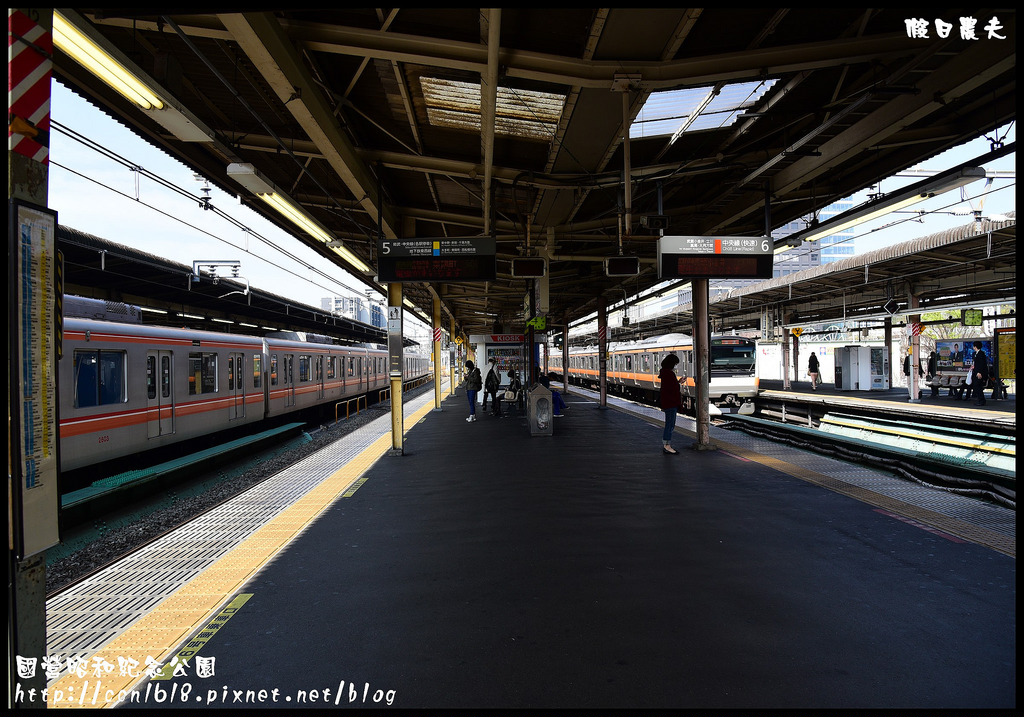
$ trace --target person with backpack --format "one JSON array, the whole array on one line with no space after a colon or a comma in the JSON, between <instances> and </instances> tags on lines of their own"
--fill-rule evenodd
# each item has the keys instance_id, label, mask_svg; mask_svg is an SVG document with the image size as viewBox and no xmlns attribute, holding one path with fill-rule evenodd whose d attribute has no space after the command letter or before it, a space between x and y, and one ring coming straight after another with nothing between
<instances>
[{"instance_id":1,"label":"person with backpack","mask_svg":"<svg viewBox=\"0 0 1024 717\"><path fill-rule=\"evenodd\" d=\"M492 398L492 413L494 416L501 417L501 402L498 396L498 390L500 386L500 375L496 365L496 359L492 358L489 361L489 370L484 382L484 387L483 408L486 412L488 397Z\"/></svg>"},{"instance_id":2,"label":"person with backpack","mask_svg":"<svg viewBox=\"0 0 1024 717\"><path fill-rule=\"evenodd\" d=\"M470 410L470 414L466 422L476 422L476 417L475 412L477 393L482 389L482 378L479 370L471 360L467 360L465 364L467 371L467 376L465 381Z\"/></svg>"}]
</instances>

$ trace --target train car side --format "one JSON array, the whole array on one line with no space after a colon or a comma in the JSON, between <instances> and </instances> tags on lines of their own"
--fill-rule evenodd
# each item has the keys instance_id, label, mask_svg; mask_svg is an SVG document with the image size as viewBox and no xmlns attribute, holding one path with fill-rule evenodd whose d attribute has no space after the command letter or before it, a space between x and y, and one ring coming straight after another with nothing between
<instances>
[{"instance_id":1,"label":"train car side","mask_svg":"<svg viewBox=\"0 0 1024 717\"><path fill-rule=\"evenodd\" d=\"M265 345L267 368L267 416L273 417L364 394L385 384L383 373L386 360L381 352L364 348L353 348L272 338L266 338Z\"/></svg>"},{"instance_id":2,"label":"train car side","mask_svg":"<svg viewBox=\"0 0 1024 717\"><path fill-rule=\"evenodd\" d=\"M252 364L262 356L263 347L260 338L187 330L68 318L64 323L63 357L59 363L61 467L64 471L158 447L224 429L264 419L264 391L252 382L259 383Z\"/></svg>"},{"instance_id":3,"label":"train car side","mask_svg":"<svg viewBox=\"0 0 1024 717\"><path fill-rule=\"evenodd\" d=\"M692 410L696 394L696 382L693 346L690 337L682 334L669 334L641 341L611 344L607 349L606 384L610 390L628 397L656 402L660 384L658 377L662 360L671 352L681 359L676 371L679 377L685 409ZM758 381L756 375L756 344L753 339L729 336L715 336L710 338L709 399L715 407L728 409L748 407L757 394ZM580 385L599 386L599 356L596 348L570 349L568 374L571 382ZM561 356L555 354L551 361L552 372L564 376Z\"/></svg>"},{"instance_id":4,"label":"train car side","mask_svg":"<svg viewBox=\"0 0 1024 717\"><path fill-rule=\"evenodd\" d=\"M61 469L66 471L184 441L239 426L342 401L390 387L387 350L359 347L120 323L90 319L69 318L64 321L64 356L59 364ZM408 353L403 358L403 380L410 381L429 374L429 359Z\"/></svg>"}]
</instances>

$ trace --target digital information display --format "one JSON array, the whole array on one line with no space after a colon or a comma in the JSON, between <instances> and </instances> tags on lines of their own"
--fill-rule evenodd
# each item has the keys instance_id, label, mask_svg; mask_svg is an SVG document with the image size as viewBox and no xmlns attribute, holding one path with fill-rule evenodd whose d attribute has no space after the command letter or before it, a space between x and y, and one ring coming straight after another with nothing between
<instances>
[{"instance_id":1,"label":"digital information display","mask_svg":"<svg viewBox=\"0 0 1024 717\"><path fill-rule=\"evenodd\" d=\"M659 279L678 278L735 278L768 279L773 276L774 250L773 241L770 237L708 236L666 236L659 239L658 250Z\"/></svg>"},{"instance_id":2,"label":"digital information display","mask_svg":"<svg viewBox=\"0 0 1024 717\"><path fill-rule=\"evenodd\" d=\"M493 237L386 239L377 241L378 257L378 280L382 282L493 281L496 277L496 243Z\"/></svg>"}]
</instances>

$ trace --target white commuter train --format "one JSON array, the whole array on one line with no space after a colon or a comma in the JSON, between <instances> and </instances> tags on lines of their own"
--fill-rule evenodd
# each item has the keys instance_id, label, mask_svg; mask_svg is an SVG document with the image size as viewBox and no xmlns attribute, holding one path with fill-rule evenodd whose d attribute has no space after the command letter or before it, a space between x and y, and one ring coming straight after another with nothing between
<instances>
[{"instance_id":1,"label":"white commuter train","mask_svg":"<svg viewBox=\"0 0 1024 717\"><path fill-rule=\"evenodd\" d=\"M610 391L627 396L656 401L660 387L659 373L662 361L668 353L674 353L681 359L675 370L680 382L684 410L693 412L696 393L693 341L689 335L673 333L633 342L612 342L607 349L606 381ZM720 411L738 410L745 413L753 410L753 403L758 391L756 340L740 336L714 335L709 338L709 402ZM576 347L569 350L569 376L572 383L584 386L599 386L599 356L597 347ZM556 351L548 361L551 373L563 376L562 355Z\"/></svg>"},{"instance_id":2,"label":"white commuter train","mask_svg":"<svg viewBox=\"0 0 1024 717\"><path fill-rule=\"evenodd\" d=\"M330 404L390 386L387 351L379 348L352 347L321 343L66 317L63 327L63 356L59 362L61 467L62 472L184 441L245 424L255 423L323 404ZM402 380L409 381L429 375L431 359L406 351Z\"/></svg>"}]
</instances>

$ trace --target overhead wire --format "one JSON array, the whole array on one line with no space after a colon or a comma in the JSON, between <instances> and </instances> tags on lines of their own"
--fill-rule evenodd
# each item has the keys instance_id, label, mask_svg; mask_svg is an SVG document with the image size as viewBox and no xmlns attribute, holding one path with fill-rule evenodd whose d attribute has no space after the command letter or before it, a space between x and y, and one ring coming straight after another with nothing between
<instances>
[{"instance_id":1,"label":"overhead wire","mask_svg":"<svg viewBox=\"0 0 1024 717\"><path fill-rule=\"evenodd\" d=\"M196 231L269 264L275 268L331 293L339 293L338 288L342 287L350 292L356 291L337 282L328 274L264 236L248 227L245 223L212 204L206 205L214 214L262 242L272 249L298 264L303 268L331 282L335 287L326 286L242 247L203 228L190 223L143 200L138 196L134 197L93 177L89 176L51 159L50 164L66 171L123 197L134 201L156 212ZM51 119L51 129L63 134L134 172L136 177L142 176L183 197L204 207L203 198L193 194L153 172L148 170L89 138Z\"/></svg>"}]
</instances>

